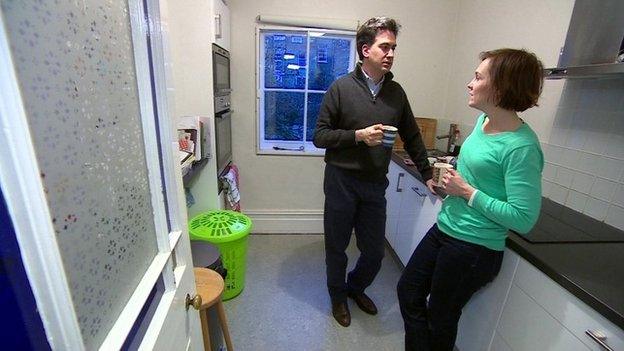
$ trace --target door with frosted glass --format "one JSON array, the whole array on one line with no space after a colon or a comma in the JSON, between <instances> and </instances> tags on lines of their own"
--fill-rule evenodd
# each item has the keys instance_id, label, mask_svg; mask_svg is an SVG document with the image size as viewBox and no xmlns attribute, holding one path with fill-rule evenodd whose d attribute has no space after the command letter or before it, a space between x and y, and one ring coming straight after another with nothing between
<instances>
[{"instance_id":1,"label":"door with frosted glass","mask_svg":"<svg viewBox=\"0 0 624 351\"><path fill-rule=\"evenodd\" d=\"M185 297L194 295L195 289L180 179L174 156L174 135L160 97L159 57L158 8L157 1L90 0L86 1L65 0L47 1L25 0L0 0L0 70L3 78L0 84L0 128L6 147L0 153L0 182L8 190L8 205L13 214L20 248L50 345L55 349L200 349L202 344L197 311L186 308Z\"/></svg>"}]
</instances>

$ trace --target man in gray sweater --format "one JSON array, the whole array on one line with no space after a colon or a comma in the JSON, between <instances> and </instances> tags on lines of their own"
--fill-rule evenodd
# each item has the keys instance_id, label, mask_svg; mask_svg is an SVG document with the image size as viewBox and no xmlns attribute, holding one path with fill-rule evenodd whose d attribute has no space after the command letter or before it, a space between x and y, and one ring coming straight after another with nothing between
<instances>
[{"instance_id":1,"label":"man in gray sweater","mask_svg":"<svg viewBox=\"0 0 624 351\"><path fill-rule=\"evenodd\" d=\"M327 284L332 304L332 314L339 324L345 327L349 326L351 319L346 297L351 297L362 311L373 315L377 313L376 305L364 292L379 272L384 254L384 244L386 213L385 189L389 185L386 176L391 156L391 149L382 147L383 125L396 126L406 149L425 181L431 178L432 172L426 157L426 150L405 93L401 86L394 81L391 71L399 26L394 19L383 17L376 17L368 20L359 28L356 37L359 61L355 70L335 81L325 95L318 117L314 138L314 146L326 149L325 160L324 191L325 195L324 220ZM346 249L354 229L360 254L355 268L349 273L345 282L347 262Z\"/></svg>"}]
</instances>

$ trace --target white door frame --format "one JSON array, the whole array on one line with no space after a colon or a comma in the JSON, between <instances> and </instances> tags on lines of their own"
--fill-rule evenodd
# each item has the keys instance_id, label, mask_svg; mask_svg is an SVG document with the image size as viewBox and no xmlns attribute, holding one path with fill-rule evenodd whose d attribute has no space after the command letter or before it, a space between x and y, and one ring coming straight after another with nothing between
<instances>
[{"instance_id":1,"label":"white door frame","mask_svg":"<svg viewBox=\"0 0 624 351\"><path fill-rule=\"evenodd\" d=\"M0 150L0 181L15 230L25 268L50 345L55 350L84 350L85 347L76 315L54 230L34 149L12 59L3 17L0 10L0 141L3 146ZM176 148L172 119L168 115L158 0L146 0L150 24L146 23L142 0L128 0L130 16L137 81L152 205L154 209L154 221L157 234L158 253L102 344L101 349L119 349L126 339L152 289L162 273L165 285L165 294L175 291L176 285L182 277L175 273L172 253L181 239L188 241L181 177L174 152ZM153 108L147 41L148 36L151 41L154 80L157 98L158 118L162 156L157 153L159 147ZM176 251L175 266L187 265L187 269L193 267L187 242L180 245L181 252ZM163 296L153 319L161 322L174 301ZM189 340L193 349L201 349L201 332ZM165 209L160 164L162 160L168 207ZM199 317L191 315L191 323L199 327ZM171 233L167 227L166 211L169 212ZM150 326L146 335L160 329Z\"/></svg>"}]
</instances>

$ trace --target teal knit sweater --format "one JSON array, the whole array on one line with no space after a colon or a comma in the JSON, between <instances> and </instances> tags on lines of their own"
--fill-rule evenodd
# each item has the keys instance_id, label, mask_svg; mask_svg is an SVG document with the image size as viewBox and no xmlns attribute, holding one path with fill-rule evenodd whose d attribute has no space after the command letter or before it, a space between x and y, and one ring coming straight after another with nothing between
<instances>
[{"instance_id":1,"label":"teal knit sweater","mask_svg":"<svg viewBox=\"0 0 624 351\"><path fill-rule=\"evenodd\" d=\"M473 131L463 144L457 165L457 170L465 181L477 190L471 207L463 197L453 196L447 197L438 216L437 222L440 229L445 233L458 239L484 246L493 250L503 251L508 229L524 234L531 230L538 218L541 206L541 174L544 162L538 138L531 128L525 122L517 131L486 134L481 130L486 117L483 113L478 119Z\"/></svg>"}]
</instances>

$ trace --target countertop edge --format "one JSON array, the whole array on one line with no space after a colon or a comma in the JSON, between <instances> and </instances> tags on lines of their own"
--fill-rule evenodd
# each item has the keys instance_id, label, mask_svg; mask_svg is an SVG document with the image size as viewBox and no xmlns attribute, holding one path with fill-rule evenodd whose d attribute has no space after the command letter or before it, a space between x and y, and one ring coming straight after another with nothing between
<instances>
[{"instance_id":1,"label":"countertop edge","mask_svg":"<svg viewBox=\"0 0 624 351\"><path fill-rule=\"evenodd\" d=\"M533 265L563 288L582 301L611 322L620 328L624 330L624 315L614 309L594 296L571 280L563 274L559 272L543 260L538 255L531 251L530 246L532 244L527 243L517 234L510 232L506 242L508 248L519 254L523 258Z\"/></svg>"},{"instance_id":2,"label":"countertop edge","mask_svg":"<svg viewBox=\"0 0 624 351\"><path fill-rule=\"evenodd\" d=\"M409 166L405 164L402 157L393 152L391 155L391 160L393 161L411 175L415 177L420 181L424 183L423 180L422 176L415 166Z\"/></svg>"}]
</instances>

